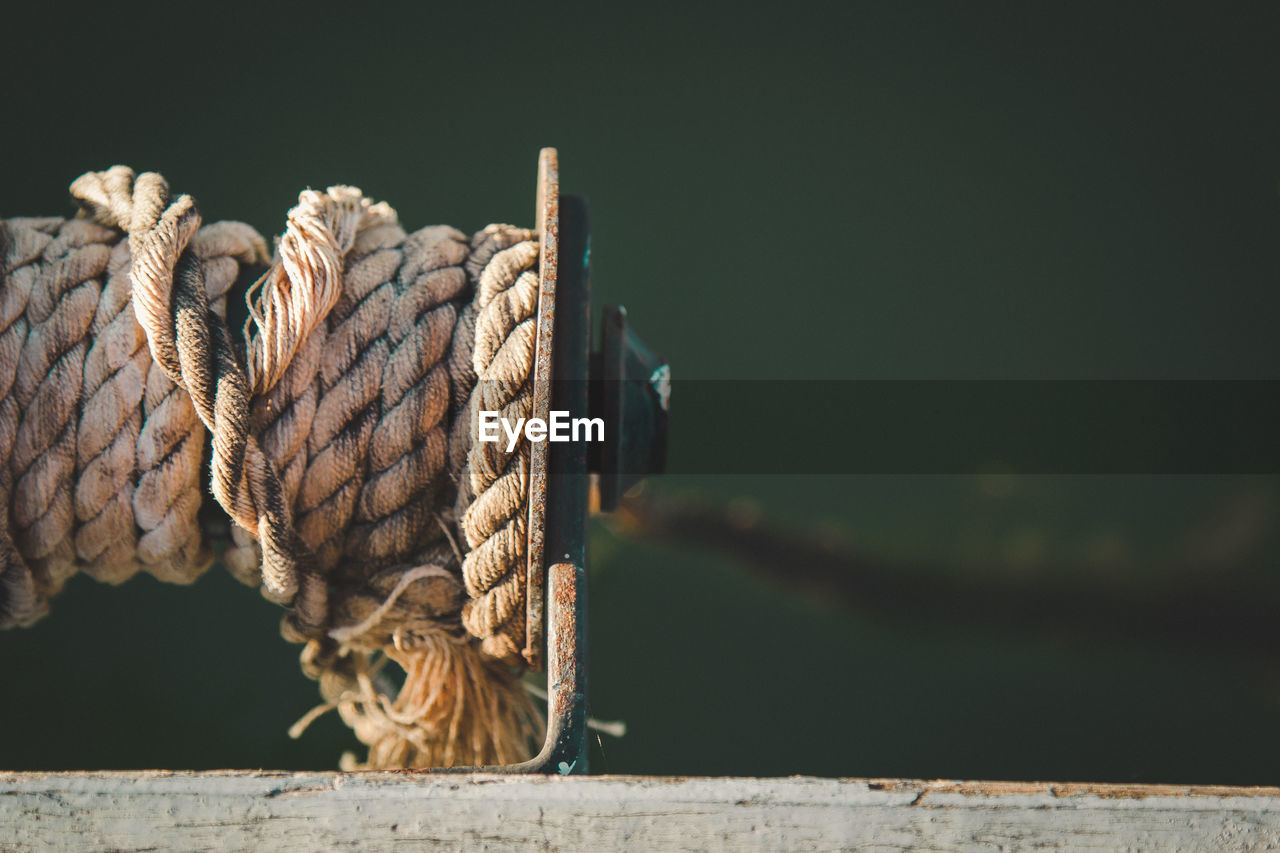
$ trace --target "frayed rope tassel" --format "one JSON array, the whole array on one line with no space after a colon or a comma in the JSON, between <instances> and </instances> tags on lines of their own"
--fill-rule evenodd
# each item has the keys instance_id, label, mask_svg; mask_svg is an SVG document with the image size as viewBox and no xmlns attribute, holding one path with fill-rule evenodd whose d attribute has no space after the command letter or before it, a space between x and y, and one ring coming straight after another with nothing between
<instances>
[{"instance_id":1,"label":"frayed rope tassel","mask_svg":"<svg viewBox=\"0 0 1280 853\"><path fill-rule=\"evenodd\" d=\"M394 610L402 595L417 581L432 581L440 589L456 584L456 576L437 566L421 566L401 574L387 598L359 623L329 632L338 649L324 655L325 644L312 640L302 652L302 669L318 681L324 701L292 726L289 735L297 739L316 718L334 709L370 750L364 764L348 752L341 757L342 770L499 765L526 761L544 737L545 726L519 676L508 666L482 654L477 641L457 626L453 631L429 619L405 621L380 634L378 628ZM398 690L385 671L388 660L398 664L405 676Z\"/></svg>"}]
</instances>

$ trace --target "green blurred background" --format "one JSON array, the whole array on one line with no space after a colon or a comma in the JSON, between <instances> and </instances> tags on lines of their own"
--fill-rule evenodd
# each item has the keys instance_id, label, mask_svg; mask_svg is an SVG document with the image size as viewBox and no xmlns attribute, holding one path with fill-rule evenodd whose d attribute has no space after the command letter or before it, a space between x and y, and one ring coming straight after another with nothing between
<instances>
[{"instance_id":1,"label":"green blurred background","mask_svg":"<svg viewBox=\"0 0 1280 853\"><path fill-rule=\"evenodd\" d=\"M394 204L408 228L444 221L470 231L495 220L531 224L537 148L559 147L563 189L591 198L596 302L625 303L636 326L682 378L1277 378L1280 262L1280 14L1275 6L889 3L676 5L312 4L234 10L220 3L6 9L0 216L69 213L65 187L77 174L119 162L160 172L199 200L207 221L235 217L277 234L300 188L346 182ZM849 775L1276 784L1280 779L1280 669L1271 655L1212 645L1189 623L1184 641L1034 635L1000 623L888 615L814 594L704 547L638 538L607 519L593 522L590 602L592 713L628 722L629 734L592 743L594 772ZM331 714L295 743L284 732L318 697L277 632L279 610L216 569L188 590L140 578L114 589L77 577L35 628L0 635L0 769L329 767L356 741ZM817 540L833 534L865 553L1030 585L1067 571L1097 585L1138 584L1155 599L1179 583L1221 584L1280 607L1275 477L761 477L668 477L650 482L647 497L690 495L758 510L771 524Z\"/></svg>"}]
</instances>

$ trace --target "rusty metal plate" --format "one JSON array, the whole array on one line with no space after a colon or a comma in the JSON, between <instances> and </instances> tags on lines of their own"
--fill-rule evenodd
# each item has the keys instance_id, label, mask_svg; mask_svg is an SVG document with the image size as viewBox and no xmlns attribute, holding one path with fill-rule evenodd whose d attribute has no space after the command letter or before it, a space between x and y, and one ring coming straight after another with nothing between
<instances>
[{"instance_id":1,"label":"rusty metal plate","mask_svg":"<svg viewBox=\"0 0 1280 853\"><path fill-rule=\"evenodd\" d=\"M532 417L549 420L552 390L555 310L559 239L559 199L558 154L555 148L543 148L539 155L536 224L539 241L539 278ZM522 654L526 662L536 670L542 670L545 627L544 605L546 590L545 551L548 457L548 441L531 442L527 560L526 615L526 642Z\"/></svg>"}]
</instances>

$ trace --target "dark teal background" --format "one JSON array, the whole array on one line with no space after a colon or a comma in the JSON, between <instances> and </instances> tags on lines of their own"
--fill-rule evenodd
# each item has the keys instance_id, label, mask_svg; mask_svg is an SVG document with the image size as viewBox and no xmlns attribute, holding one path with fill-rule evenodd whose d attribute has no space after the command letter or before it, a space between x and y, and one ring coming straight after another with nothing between
<instances>
[{"instance_id":1,"label":"dark teal background","mask_svg":"<svg viewBox=\"0 0 1280 853\"><path fill-rule=\"evenodd\" d=\"M69 213L65 187L80 173L119 162L160 172L199 201L207 219L238 218L277 234L300 188L347 182L393 204L408 228L444 221L470 231L495 220L531 224L537 148L559 147L564 188L592 200L594 287L598 302L625 302L635 325L683 378L986 379L1015 378L1277 378L1280 256L1280 16L1272 5L875 3L695 5L302 4L234 9L211 3L5 9L3 21L0 216ZM1250 783L1280 779L1280 671L1271 659L1138 641L1119 646L899 619L803 597L709 551L637 540L601 520L592 527L592 713L629 722L629 735L596 746L592 769L605 772L878 775ZM216 570L188 590L139 579L114 590L77 578L36 628L0 634L0 768L329 767L355 740L330 716L294 743L283 732L317 697L275 629L280 611ZM1274 477L1007 477L688 477L657 479L649 489L751 501L772 520L818 536L835 529L864 550L1031 582L1062 565L1105 583L1144 583L1153 594L1186 577L1243 586L1277 605Z\"/></svg>"}]
</instances>

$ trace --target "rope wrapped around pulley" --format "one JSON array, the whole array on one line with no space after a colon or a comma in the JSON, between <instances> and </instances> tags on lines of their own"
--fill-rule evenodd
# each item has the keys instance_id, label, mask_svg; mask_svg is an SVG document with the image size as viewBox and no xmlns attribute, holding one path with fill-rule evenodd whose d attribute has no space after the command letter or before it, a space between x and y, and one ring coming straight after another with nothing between
<instances>
[{"instance_id":1,"label":"rope wrapped around pulley","mask_svg":"<svg viewBox=\"0 0 1280 853\"><path fill-rule=\"evenodd\" d=\"M515 669L524 640L529 446L522 440L514 451L474 440L478 410L497 410L511 419L530 416L538 281L536 233L510 226L492 225L470 238L444 225L405 233L392 209L347 186L302 193L271 258L259 233L241 222L204 225L190 196L172 196L163 177L118 166L74 181L77 218L0 220L0 510L0 627L31 624L77 570L114 585L143 570L166 582L191 583L214 562L199 519L205 486L231 521L221 559L237 578L290 608L282 629L287 639L304 643L302 669L319 682L324 703L295 726L296 735L315 714L334 707L370 749L365 767L384 768L511 763L526 758L542 727ZM268 267L245 296L250 316L239 339L227 327L226 296L237 281ZM389 659L405 669L399 689L383 668Z\"/></svg>"}]
</instances>

